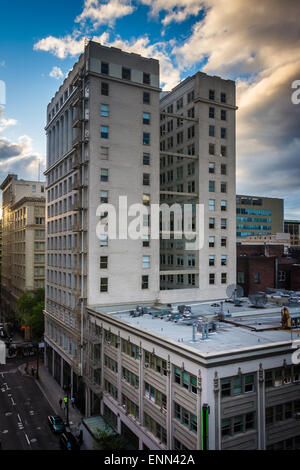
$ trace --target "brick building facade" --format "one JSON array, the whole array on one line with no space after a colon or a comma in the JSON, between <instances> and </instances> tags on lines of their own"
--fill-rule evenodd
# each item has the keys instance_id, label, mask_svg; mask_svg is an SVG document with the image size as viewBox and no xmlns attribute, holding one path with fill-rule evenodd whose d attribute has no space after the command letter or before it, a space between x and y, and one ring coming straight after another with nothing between
<instances>
[{"instance_id":1,"label":"brick building facade","mask_svg":"<svg viewBox=\"0 0 300 470\"><path fill-rule=\"evenodd\" d=\"M237 244L237 283L243 287L245 297L251 293L259 291L264 291L268 288L273 288L300 291L300 252L297 253L296 251L285 253L283 245L245 245Z\"/></svg>"}]
</instances>

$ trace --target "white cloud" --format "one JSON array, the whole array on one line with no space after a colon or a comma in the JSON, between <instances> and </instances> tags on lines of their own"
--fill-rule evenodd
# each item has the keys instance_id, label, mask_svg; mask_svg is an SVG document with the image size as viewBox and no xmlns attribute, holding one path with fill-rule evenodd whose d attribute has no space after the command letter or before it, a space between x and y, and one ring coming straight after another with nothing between
<instances>
[{"instance_id":1,"label":"white cloud","mask_svg":"<svg viewBox=\"0 0 300 470\"><path fill-rule=\"evenodd\" d=\"M197 16L203 7L203 1L199 0L140 0L140 3L149 6L151 9L151 14L156 17L162 11L167 11L167 13L162 20L162 24L166 26L172 22L180 23L186 20L191 16Z\"/></svg>"},{"instance_id":2,"label":"white cloud","mask_svg":"<svg viewBox=\"0 0 300 470\"><path fill-rule=\"evenodd\" d=\"M255 73L266 68L273 68L279 65L293 61L295 57L300 57L299 17L300 7L298 0L290 0L288 8L286 4L280 0L252 0L246 5L240 0L203 0L206 12L205 18L194 25L191 36L183 45L175 47L173 52L177 54L178 62L191 65L207 58L207 63L203 69L206 73L216 72L224 74L245 73Z\"/></svg>"},{"instance_id":3,"label":"white cloud","mask_svg":"<svg viewBox=\"0 0 300 470\"><path fill-rule=\"evenodd\" d=\"M187 40L181 43L179 38L151 43L147 35L129 40L124 40L120 37L112 39L108 31L92 39L104 45L118 47L126 51L138 53L145 57L157 58L160 62L161 80L164 89L169 90L179 83L184 71L194 69L203 62L202 70L207 73L220 75L224 78L237 78L237 103L239 107L237 114L237 177L238 191L288 198L288 204L295 211L300 205L296 202L300 178L299 139L300 106L291 105L291 82L300 78L300 41L299 30L300 4L299 0L289 0L288 5L280 0L252 0L246 4L240 0L167 0L136 0L137 3L149 6L151 16L160 15L163 27L173 22L179 23L199 14L202 9L205 13L204 19L195 23ZM102 24L112 25L116 18L123 16L125 10L120 9L120 15L116 16L116 4L129 8L126 14L130 14L133 7L129 1L120 1L102 2L94 0L85 0L83 12L75 20L83 24L88 20L96 27ZM75 32L60 39L50 36L40 41L34 46L36 50L46 50L59 57L76 56L84 50L84 33Z\"/></svg>"},{"instance_id":4,"label":"white cloud","mask_svg":"<svg viewBox=\"0 0 300 470\"><path fill-rule=\"evenodd\" d=\"M79 37L81 33L75 32L71 35L68 35L64 37L60 38L49 36L41 40L34 44L34 50L38 50L50 52L57 57L63 59L69 55L71 56L75 56L81 53L84 49L84 45L85 37Z\"/></svg>"},{"instance_id":5,"label":"white cloud","mask_svg":"<svg viewBox=\"0 0 300 470\"><path fill-rule=\"evenodd\" d=\"M11 126L15 126L17 124L17 120L13 119L10 119L0 118L0 132L2 132L7 129L7 128ZM1 116L1 112L0 114Z\"/></svg>"},{"instance_id":6,"label":"white cloud","mask_svg":"<svg viewBox=\"0 0 300 470\"><path fill-rule=\"evenodd\" d=\"M180 72L177 67L173 65L169 50L173 43L163 42L163 41L151 44L148 35L127 41L120 38L111 40L108 32L104 32L99 36L95 36L91 37L92 40L106 46L120 48L125 51L142 55L144 57L153 58L160 61L161 84L165 89L169 90L178 84L180 80ZM49 37L40 41L34 47L41 50L47 51L60 58L64 58L68 56L78 55L84 51L84 38L66 36L63 38L57 38Z\"/></svg>"},{"instance_id":7,"label":"white cloud","mask_svg":"<svg viewBox=\"0 0 300 470\"><path fill-rule=\"evenodd\" d=\"M54 66L49 74L49 76L52 78L56 78L54 79L58 80L64 77L64 75L62 71L59 67L55 66Z\"/></svg>"},{"instance_id":8,"label":"white cloud","mask_svg":"<svg viewBox=\"0 0 300 470\"><path fill-rule=\"evenodd\" d=\"M75 19L75 22L80 23L89 20L92 22L94 29L103 24L108 24L109 26L113 26L116 20L116 19L132 14L135 8L131 4L131 0L108 0L104 1L98 0L85 0L84 9L80 15Z\"/></svg>"}]
</instances>

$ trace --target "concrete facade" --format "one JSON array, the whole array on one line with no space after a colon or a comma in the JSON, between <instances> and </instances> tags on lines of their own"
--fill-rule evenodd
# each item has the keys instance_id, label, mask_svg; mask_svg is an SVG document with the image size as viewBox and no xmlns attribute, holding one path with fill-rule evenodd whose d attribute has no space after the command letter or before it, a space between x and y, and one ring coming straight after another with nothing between
<instances>
[{"instance_id":1,"label":"concrete facade","mask_svg":"<svg viewBox=\"0 0 300 470\"><path fill-rule=\"evenodd\" d=\"M284 199L261 197L257 196L237 195L236 198L236 218L237 238L239 239L244 237L255 236L273 235L277 233L281 233L285 231L284 226Z\"/></svg>"},{"instance_id":2,"label":"concrete facade","mask_svg":"<svg viewBox=\"0 0 300 470\"><path fill-rule=\"evenodd\" d=\"M265 291L267 288L300 291L299 275L300 271L299 256L296 252L286 250L285 243L279 244L265 242L264 244L256 244L252 243L248 245L245 243L238 244L237 249L237 283L243 287L245 296L258 291Z\"/></svg>"},{"instance_id":3,"label":"concrete facade","mask_svg":"<svg viewBox=\"0 0 300 470\"><path fill-rule=\"evenodd\" d=\"M74 391L79 393L74 384L83 374L83 333L86 305L115 303L117 297L120 302L142 302L156 300L159 292L159 240L151 240L150 245L145 248L143 241L118 238L114 240L99 240L96 229L101 217L95 213L100 203L109 203L114 206L118 219L122 211L119 207L119 196L126 196L128 208L133 204L142 203L144 192L150 197L151 203L159 203L159 138L158 134L159 106L159 66L157 61L103 46L97 43L89 42L84 52L49 105L47 111L48 120L46 128L48 142L47 165L47 233L48 249L46 303L45 313L46 327L45 339L54 373L62 384L70 380ZM150 115L150 124L143 123L143 113ZM144 143L144 132L150 135L150 142ZM144 163L144 152L148 155L147 164ZM67 371L67 379L64 378L64 366Z\"/></svg>"},{"instance_id":4,"label":"concrete facade","mask_svg":"<svg viewBox=\"0 0 300 470\"><path fill-rule=\"evenodd\" d=\"M18 298L25 292L29 292L39 288L44 288L45 276L45 183L41 182L18 180L17 175L8 175L1 186L2 194L2 276L1 289L2 311L3 315L16 312Z\"/></svg>"},{"instance_id":5,"label":"concrete facade","mask_svg":"<svg viewBox=\"0 0 300 470\"><path fill-rule=\"evenodd\" d=\"M285 220L284 223L284 232L290 234L291 245L294 246L300 246L300 221L298 220Z\"/></svg>"},{"instance_id":6,"label":"concrete facade","mask_svg":"<svg viewBox=\"0 0 300 470\"><path fill-rule=\"evenodd\" d=\"M203 214L198 227L194 215L191 231L197 230L203 233L203 243L201 248L193 251L185 249L185 240L161 240L161 287L160 298L162 302L173 302L177 299L186 300L222 299L229 284L235 283L235 261L236 253L235 234L236 230L235 221L235 189L236 183L235 174L236 138L235 123L236 103L234 82L199 72L188 78L162 97L160 105L161 112L160 127L161 141L160 145L161 155L161 202L170 205L177 203L182 205L188 203L201 206Z\"/></svg>"},{"instance_id":7,"label":"concrete facade","mask_svg":"<svg viewBox=\"0 0 300 470\"><path fill-rule=\"evenodd\" d=\"M245 450L266 449L281 445L287 439L292 439L292 449L300 447L300 427L295 417L299 410L300 365L293 365L291 359L292 345L289 332L279 331L254 332L247 329L220 323L215 334L209 335L209 340L204 340L198 335L193 343L191 326L177 326L179 335L184 337L176 341L171 329L160 319L147 320L143 317L134 320L117 305L114 312L108 313L104 308L88 309L86 339L91 368L89 378L90 387L86 391L87 416L95 414L100 407L101 413L119 434L125 425L136 436L139 449L162 450L168 449L189 450L203 450L203 431L201 425L205 406L209 405L208 426L208 449L213 450ZM275 414L275 407L283 412L280 416ZM274 407L274 414L270 419L270 407ZM265 315L258 311L261 318ZM288 430L283 435L282 429ZM290 403L285 411L286 403ZM257 314L252 310L250 314Z\"/></svg>"}]
</instances>

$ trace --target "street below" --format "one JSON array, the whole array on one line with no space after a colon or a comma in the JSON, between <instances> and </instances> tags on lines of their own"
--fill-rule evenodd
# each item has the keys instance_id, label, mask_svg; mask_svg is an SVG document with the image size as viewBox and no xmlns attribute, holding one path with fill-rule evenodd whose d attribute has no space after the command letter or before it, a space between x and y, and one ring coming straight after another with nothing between
<instances>
[{"instance_id":1,"label":"street below","mask_svg":"<svg viewBox=\"0 0 300 470\"><path fill-rule=\"evenodd\" d=\"M53 434L48 425L47 418L48 414L53 414L53 410L33 378L29 376L23 376L18 369L18 365L22 363L26 363L26 359L21 360L16 358L8 360L8 365L0 365L0 439L2 446L2 450L59 450L59 437Z\"/></svg>"}]
</instances>

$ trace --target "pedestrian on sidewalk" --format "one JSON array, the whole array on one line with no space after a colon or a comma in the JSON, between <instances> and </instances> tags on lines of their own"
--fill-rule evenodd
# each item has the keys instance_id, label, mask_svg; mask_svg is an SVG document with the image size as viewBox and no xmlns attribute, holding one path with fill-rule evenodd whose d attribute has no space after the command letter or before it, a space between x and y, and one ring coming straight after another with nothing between
<instances>
[{"instance_id":1,"label":"pedestrian on sidewalk","mask_svg":"<svg viewBox=\"0 0 300 470\"><path fill-rule=\"evenodd\" d=\"M71 401L72 406L74 409L75 400L74 396L73 398L72 396Z\"/></svg>"},{"instance_id":2,"label":"pedestrian on sidewalk","mask_svg":"<svg viewBox=\"0 0 300 470\"><path fill-rule=\"evenodd\" d=\"M62 405L63 401L61 397L59 400L59 405L61 409L62 407Z\"/></svg>"},{"instance_id":3,"label":"pedestrian on sidewalk","mask_svg":"<svg viewBox=\"0 0 300 470\"><path fill-rule=\"evenodd\" d=\"M65 408L67 408L68 404L68 397L64 397Z\"/></svg>"}]
</instances>

